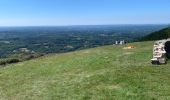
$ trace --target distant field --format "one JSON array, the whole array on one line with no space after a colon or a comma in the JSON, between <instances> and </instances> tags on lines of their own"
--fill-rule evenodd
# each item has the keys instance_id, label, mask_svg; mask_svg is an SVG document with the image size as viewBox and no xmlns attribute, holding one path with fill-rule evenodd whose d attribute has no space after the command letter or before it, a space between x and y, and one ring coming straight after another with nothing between
<instances>
[{"instance_id":1,"label":"distant field","mask_svg":"<svg viewBox=\"0 0 170 100\"><path fill-rule=\"evenodd\" d=\"M43 27L0 27L0 58L5 58L17 53L20 53L20 49L25 48L32 52L44 54L55 53L63 53L78 50L97 47L99 46L110 45L114 44L116 40L124 40L127 42L131 42L137 40L142 37L146 35L159 30L163 28L167 27L167 25L90 25L84 26L69 26Z\"/></svg>"},{"instance_id":2,"label":"distant field","mask_svg":"<svg viewBox=\"0 0 170 100\"><path fill-rule=\"evenodd\" d=\"M121 49L127 45L121 46L106 46L90 49L61 54L57 54L49 56L42 57L37 59L10 65L0 67L0 100L90 100L88 99L95 100L170 100L170 62L166 65L155 66L150 64L150 60L152 57L152 50L153 42L137 42L139 43L126 44L131 45L137 48L128 50Z\"/></svg>"}]
</instances>

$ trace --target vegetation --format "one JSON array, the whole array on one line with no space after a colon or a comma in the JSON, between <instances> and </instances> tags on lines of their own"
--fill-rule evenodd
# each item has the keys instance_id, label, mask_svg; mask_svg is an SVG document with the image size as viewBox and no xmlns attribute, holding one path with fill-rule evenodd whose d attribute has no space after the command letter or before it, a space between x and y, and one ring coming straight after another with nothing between
<instances>
[{"instance_id":1,"label":"vegetation","mask_svg":"<svg viewBox=\"0 0 170 100\"><path fill-rule=\"evenodd\" d=\"M9 64L16 63L20 62L20 60L16 58L6 58L4 59L0 59L0 65L4 65Z\"/></svg>"},{"instance_id":2,"label":"vegetation","mask_svg":"<svg viewBox=\"0 0 170 100\"><path fill-rule=\"evenodd\" d=\"M133 41L138 38L157 30L159 30L167 26L165 25L102 25L97 26L93 25L95 26L78 26L48 27L0 27L0 57L3 58L12 54L14 54L21 48L26 48L31 51L33 51L39 53L47 54L52 53L62 53L77 50L96 47L105 45L109 45L114 44L116 40L126 40L124 41L129 42Z\"/></svg>"},{"instance_id":3,"label":"vegetation","mask_svg":"<svg viewBox=\"0 0 170 100\"><path fill-rule=\"evenodd\" d=\"M18 52L20 53L16 53L5 58L1 59L0 60L0 65L4 65L9 64L16 63L24 61L33 59L43 56L43 54L38 53L24 52Z\"/></svg>"},{"instance_id":4,"label":"vegetation","mask_svg":"<svg viewBox=\"0 0 170 100\"><path fill-rule=\"evenodd\" d=\"M170 61L165 65L161 65L157 66L150 63L150 59L152 58L152 50L153 42L142 42L140 43L135 43L119 46L106 46L89 49L67 53L62 54L58 54L46 56L33 60L31 60L15 64L11 64L4 67L0 68L0 100L10 100L12 99L17 100L90 100L88 99L95 100L170 100L170 79L169 81L170 73ZM136 47L133 49L122 49L129 45Z\"/></svg>"},{"instance_id":5,"label":"vegetation","mask_svg":"<svg viewBox=\"0 0 170 100\"><path fill-rule=\"evenodd\" d=\"M170 38L170 27L168 28L166 28L162 30L155 32L152 33L146 36L141 39L143 41L147 41L158 40Z\"/></svg>"}]
</instances>

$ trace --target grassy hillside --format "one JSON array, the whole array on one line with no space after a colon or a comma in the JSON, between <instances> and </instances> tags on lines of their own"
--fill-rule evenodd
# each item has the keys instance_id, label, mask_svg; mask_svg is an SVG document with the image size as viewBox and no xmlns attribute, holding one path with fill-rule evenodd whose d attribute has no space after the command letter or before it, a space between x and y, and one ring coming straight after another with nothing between
<instances>
[{"instance_id":1,"label":"grassy hillside","mask_svg":"<svg viewBox=\"0 0 170 100\"><path fill-rule=\"evenodd\" d=\"M145 41L148 40L146 41L158 40L170 38L170 27L168 28L166 28L162 30L152 33L147 36L142 38L141 40Z\"/></svg>"},{"instance_id":2,"label":"grassy hillside","mask_svg":"<svg viewBox=\"0 0 170 100\"><path fill-rule=\"evenodd\" d=\"M127 50L121 49L125 46L107 46L90 49L68 53L48 56L29 61L24 62L16 64L9 65L5 67L0 68L0 100L90 100L137 100L166 100L170 99L170 79L169 81L170 73L170 62L166 65L155 66L150 64L150 60L152 56L152 48L153 42L142 42L140 43L126 44L128 45L132 45L136 47L135 49Z\"/></svg>"}]
</instances>

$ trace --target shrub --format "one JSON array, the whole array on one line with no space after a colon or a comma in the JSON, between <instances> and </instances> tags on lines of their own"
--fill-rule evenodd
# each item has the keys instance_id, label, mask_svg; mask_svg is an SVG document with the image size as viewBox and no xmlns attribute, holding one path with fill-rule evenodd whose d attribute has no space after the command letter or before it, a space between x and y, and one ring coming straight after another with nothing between
<instances>
[{"instance_id":1,"label":"shrub","mask_svg":"<svg viewBox=\"0 0 170 100\"><path fill-rule=\"evenodd\" d=\"M20 60L16 58L11 58L13 59L8 59L7 62L8 64L20 62Z\"/></svg>"},{"instance_id":2,"label":"shrub","mask_svg":"<svg viewBox=\"0 0 170 100\"><path fill-rule=\"evenodd\" d=\"M0 59L0 65L4 65L9 64L16 63L24 61L29 60L43 56L43 54L37 53L17 53L19 54L15 53L17 54L11 55L9 57L2 59Z\"/></svg>"},{"instance_id":3,"label":"shrub","mask_svg":"<svg viewBox=\"0 0 170 100\"><path fill-rule=\"evenodd\" d=\"M9 64L20 62L20 60L16 58L8 58L6 59L1 59L0 61L0 65L4 65Z\"/></svg>"}]
</instances>

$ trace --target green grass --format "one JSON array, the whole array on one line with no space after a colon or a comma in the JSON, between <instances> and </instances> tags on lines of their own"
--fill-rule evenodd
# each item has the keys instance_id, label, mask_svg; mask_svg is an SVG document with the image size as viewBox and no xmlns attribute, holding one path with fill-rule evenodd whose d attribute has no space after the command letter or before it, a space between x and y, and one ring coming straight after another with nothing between
<instances>
[{"instance_id":1,"label":"green grass","mask_svg":"<svg viewBox=\"0 0 170 100\"><path fill-rule=\"evenodd\" d=\"M57 54L36 59L16 64L8 65L5 67L0 68L0 100L170 100L170 62L166 65L157 66L150 64L150 60L152 57L152 50L153 42L142 42L138 43L126 44L129 45L133 45L137 48L129 50L125 50L121 49L125 46L107 46L90 49L67 53L61 54Z\"/></svg>"}]
</instances>

